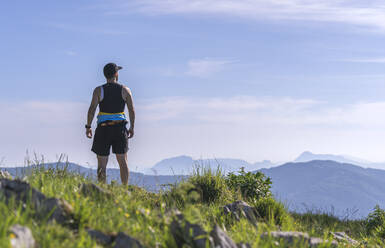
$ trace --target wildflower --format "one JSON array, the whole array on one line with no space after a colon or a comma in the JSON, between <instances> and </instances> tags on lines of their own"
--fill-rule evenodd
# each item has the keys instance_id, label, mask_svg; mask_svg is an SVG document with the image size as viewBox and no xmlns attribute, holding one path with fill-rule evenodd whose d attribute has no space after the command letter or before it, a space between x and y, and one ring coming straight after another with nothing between
<instances>
[{"instance_id":1,"label":"wildflower","mask_svg":"<svg viewBox=\"0 0 385 248\"><path fill-rule=\"evenodd\" d=\"M13 233L12 233L8 236L12 239L16 238L16 235Z\"/></svg>"},{"instance_id":2,"label":"wildflower","mask_svg":"<svg viewBox=\"0 0 385 248\"><path fill-rule=\"evenodd\" d=\"M125 213L125 217L128 218L131 216L127 213Z\"/></svg>"}]
</instances>

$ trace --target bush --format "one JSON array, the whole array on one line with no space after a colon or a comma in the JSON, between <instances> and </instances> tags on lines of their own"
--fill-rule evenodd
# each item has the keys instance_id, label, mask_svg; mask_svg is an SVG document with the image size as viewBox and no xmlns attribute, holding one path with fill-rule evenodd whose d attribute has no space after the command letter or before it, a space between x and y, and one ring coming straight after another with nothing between
<instances>
[{"instance_id":1,"label":"bush","mask_svg":"<svg viewBox=\"0 0 385 248\"><path fill-rule=\"evenodd\" d=\"M288 219L289 215L285 207L282 203L278 202L272 198L268 197L266 198L262 198L257 201L256 200L253 204L258 216L258 218L260 218L267 222L272 222L276 225L280 226L285 223Z\"/></svg>"},{"instance_id":2,"label":"bush","mask_svg":"<svg viewBox=\"0 0 385 248\"><path fill-rule=\"evenodd\" d=\"M254 173L250 172L245 172L243 166L238 174L229 173L226 179L226 182L230 189L237 191L240 191L242 195L246 200L253 201L263 198L271 196L270 188L272 183L270 178L265 176L262 172L258 172Z\"/></svg>"},{"instance_id":3,"label":"bush","mask_svg":"<svg viewBox=\"0 0 385 248\"><path fill-rule=\"evenodd\" d=\"M382 238L385 238L385 211L378 206L380 205L376 205L373 212L369 214L366 220L366 230L368 234L374 234Z\"/></svg>"},{"instance_id":4,"label":"bush","mask_svg":"<svg viewBox=\"0 0 385 248\"><path fill-rule=\"evenodd\" d=\"M202 202L210 204L220 200L224 201L232 199L232 195L230 191L227 186L225 178L220 169L218 168L214 171L209 167L200 166L202 167L196 167L194 171L192 176L187 181L195 186L201 197Z\"/></svg>"},{"instance_id":5,"label":"bush","mask_svg":"<svg viewBox=\"0 0 385 248\"><path fill-rule=\"evenodd\" d=\"M165 192L163 196L165 203L169 206L177 207L178 209L182 209L188 204L192 204L196 203L200 201L200 195L197 190L195 186L191 183L187 182L180 182L180 183L171 187L170 190Z\"/></svg>"}]
</instances>

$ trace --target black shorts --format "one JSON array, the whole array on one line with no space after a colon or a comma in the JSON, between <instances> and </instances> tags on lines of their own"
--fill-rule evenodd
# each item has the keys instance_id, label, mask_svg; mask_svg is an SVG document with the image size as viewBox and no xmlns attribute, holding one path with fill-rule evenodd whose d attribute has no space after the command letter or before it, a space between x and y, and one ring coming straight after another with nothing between
<instances>
[{"instance_id":1,"label":"black shorts","mask_svg":"<svg viewBox=\"0 0 385 248\"><path fill-rule=\"evenodd\" d=\"M111 145L113 153L118 154L125 154L128 150L128 131L125 124L115 124L117 125L105 126L100 126L100 125L96 128L92 147L92 151L101 156L109 156Z\"/></svg>"}]
</instances>

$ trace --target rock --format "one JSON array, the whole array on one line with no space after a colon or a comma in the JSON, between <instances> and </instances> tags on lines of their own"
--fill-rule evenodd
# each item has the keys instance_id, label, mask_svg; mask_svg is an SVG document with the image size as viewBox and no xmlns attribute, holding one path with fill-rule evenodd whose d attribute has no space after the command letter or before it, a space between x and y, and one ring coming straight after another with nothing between
<instances>
[{"instance_id":1,"label":"rock","mask_svg":"<svg viewBox=\"0 0 385 248\"><path fill-rule=\"evenodd\" d=\"M0 170L0 179L4 179L2 178L8 179L12 179L12 177L8 171Z\"/></svg>"},{"instance_id":2,"label":"rock","mask_svg":"<svg viewBox=\"0 0 385 248\"><path fill-rule=\"evenodd\" d=\"M112 247L117 248L141 248L143 247L139 241L129 236L122 232L119 232L115 239L115 245Z\"/></svg>"},{"instance_id":3,"label":"rock","mask_svg":"<svg viewBox=\"0 0 385 248\"><path fill-rule=\"evenodd\" d=\"M251 245L248 243L238 243L237 246L239 248L251 248Z\"/></svg>"},{"instance_id":4,"label":"rock","mask_svg":"<svg viewBox=\"0 0 385 248\"><path fill-rule=\"evenodd\" d=\"M73 210L72 206L64 200L62 199L52 198L48 198L43 200L36 214L39 218L43 218L47 216L47 214L51 214L47 220L51 221L55 220L57 223L62 224L66 222L70 219L70 215L72 214Z\"/></svg>"},{"instance_id":5,"label":"rock","mask_svg":"<svg viewBox=\"0 0 385 248\"><path fill-rule=\"evenodd\" d=\"M223 206L223 210L225 214L230 214L232 215L239 221L241 217L245 217L247 219L252 223L256 223L256 213L253 207L252 207L245 202L243 201L236 201L236 202Z\"/></svg>"},{"instance_id":6,"label":"rock","mask_svg":"<svg viewBox=\"0 0 385 248\"><path fill-rule=\"evenodd\" d=\"M113 241L113 237L110 235L108 235L100 231L91 229L88 229L87 231L89 236L93 239L97 241L99 243L105 246L106 246L112 243Z\"/></svg>"},{"instance_id":7,"label":"rock","mask_svg":"<svg viewBox=\"0 0 385 248\"><path fill-rule=\"evenodd\" d=\"M323 244L325 243L323 239L315 237L310 237L308 241L308 242L311 248L312 247L318 247L318 246Z\"/></svg>"},{"instance_id":8,"label":"rock","mask_svg":"<svg viewBox=\"0 0 385 248\"><path fill-rule=\"evenodd\" d=\"M79 188L80 191L83 195L93 197L109 198L113 195L110 192L92 183L87 183L89 184L84 183L82 184L81 184Z\"/></svg>"},{"instance_id":9,"label":"rock","mask_svg":"<svg viewBox=\"0 0 385 248\"><path fill-rule=\"evenodd\" d=\"M310 237L307 233L291 231L274 231L270 233L271 237L284 240L289 244L293 245L292 244L296 242L301 242L308 243L310 247L317 247L326 243L327 241L322 240L324 239L314 237ZM331 243L332 247L336 247L337 246L337 242L333 241ZM268 233L264 233L261 237L265 237L269 236L269 234Z\"/></svg>"},{"instance_id":10,"label":"rock","mask_svg":"<svg viewBox=\"0 0 385 248\"><path fill-rule=\"evenodd\" d=\"M10 243L11 241L11 247L14 248L34 248L35 246L35 241L32 234L31 230L27 227L26 227L16 224L17 225L13 225L10 229L10 232L14 234L15 237L11 238Z\"/></svg>"},{"instance_id":11,"label":"rock","mask_svg":"<svg viewBox=\"0 0 385 248\"><path fill-rule=\"evenodd\" d=\"M232 239L217 225L216 225L210 233L211 238L212 237L215 247L228 248L238 248L238 247Z\"/></svg>"},{"instance_id":12,"label":"rock","mask_svg":"<svg viewBox=\"0 0 385 248\"><path fill-rule=\"evenodd\" d=\"M206 248L207 243L211 247L215 247L212 239L204 229L200 225L196 224L192 224L186 220L182 214L177 214L174 218L171 224L170 229L173 236L178 247L182 247L187 244L188 245L195 248Z\"/></svg>"},{"instance_id":13,"label":"rock","mask_svg":"<svg viewBox=\"0 0 385 248\"><path fill-rule=\"evenodd\" d=\"M61 224L68 221L72 219L72 214L73 210L71 205L64 200L55 198L48 198L43 194L30 186L28 183L18 180L0 179L0 192L5 198L6 202L7 202L14 197L17 202L21 202L25 204L30 203L35 210L35 214L37 218L46 218L49 213L48 221L55 221Z\"/></svg>"},{"instance_id":14,"label":"rock","mask_svg":"<svg viewBox=\"0 0 385 248\"><path fill-rule=\"evenodd\" d=\"M358 245L359 243L359 242L351 238L344 232L331 232L331 234L336 241L341 242L346 242L353 245Z\"/></svg>"},{"instance_id":15,"label":"rock","mask_svg":"<svg viewBox=\"0 0 385 248\"><path fill-rule=\"evenodd\" d=\"M279 239L283 239L287 242L289 243L293 243L294 241L301 240L307 241L311 239L307 233L299 232L292 232L278 231L274 231L270 233L270 235L271 237ZM266 232L264 235L268 236L268 234Z\"/></svg>"}]
</instances>

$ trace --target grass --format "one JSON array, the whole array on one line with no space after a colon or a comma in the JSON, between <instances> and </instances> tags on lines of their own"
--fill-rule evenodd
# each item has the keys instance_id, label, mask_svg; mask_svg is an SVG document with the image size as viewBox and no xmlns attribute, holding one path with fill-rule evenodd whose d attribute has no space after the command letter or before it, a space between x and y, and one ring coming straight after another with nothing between
<instances>
[{"instance_id":1,"label":"grass","mask_svg":"<svg viewBox=\"0 0 385 248\"><path fill-rule=\"evenodd\" d=\"M76 228L33 218L33 211L27 206L24 211L23 206L14 202L5 203L0 197L0 247L10 247L10 238L9 227L16 223L30 227L36 240L40 247L66 248L71 247L102 247L89 237L86 230L90 228L109 233L123 232L137 239L146 247L177 247L169 229L172 217L171 210L176 208L183 213L188 221L199 224L208 232L217 224L224 229L235 242L249 243L253 247L290 247L285 242L276 242L271 238L260 238L263 233L279 230L288 231L300 231L307 232L312 236L330 239L330 231L344 231L353 238L363 243L361 247L384 246L383 240L374 234L367 234L365 220L341 220L328 214L316 213L307 213L303 214L291 213L280 203L271 198L254 199L248 203L255 207L260 215L256 226L245 219L237 221L230 217L223 214L220 206L241 199L246 201L237 190L231 190L226 183L226 178L219 170L215 171L202 168L196 170L190 178L166 191L157 193L151 193L135 186L109 185L97 184L113 193L113 197L102 199L87 197L80 194L78 186L82 183L88 183L92 180L59 168L51 169L36 168L25 178L31 185L49 197L63 198L73 206ZM299 242L295 247L308 247L304 243ZM352 247L345 244L339 244L339 247ZM329 243L322 247L331 247Z\"/></svg>"}]
</instances>

